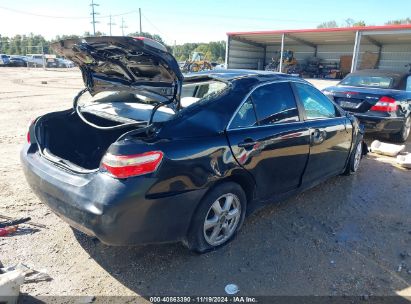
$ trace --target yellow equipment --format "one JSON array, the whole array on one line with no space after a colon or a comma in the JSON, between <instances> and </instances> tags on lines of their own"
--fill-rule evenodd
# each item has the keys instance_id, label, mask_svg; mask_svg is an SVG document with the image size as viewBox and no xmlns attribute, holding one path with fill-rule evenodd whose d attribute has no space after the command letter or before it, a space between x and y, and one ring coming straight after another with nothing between
<instances>
[{"instance_id":1,"label":"yellow equipment","mask_svg":"<svg viewBox=\"0 0 411 304\"><path fill-rule=\"evenodd\" d=\"M205 56L203 53L199 52L193 52L191 58L191 60L187 60L182 68L183 72L196 72L206 70L211 70L212 66L210 62L206 60Z\"/></svg>"}]
</instances>

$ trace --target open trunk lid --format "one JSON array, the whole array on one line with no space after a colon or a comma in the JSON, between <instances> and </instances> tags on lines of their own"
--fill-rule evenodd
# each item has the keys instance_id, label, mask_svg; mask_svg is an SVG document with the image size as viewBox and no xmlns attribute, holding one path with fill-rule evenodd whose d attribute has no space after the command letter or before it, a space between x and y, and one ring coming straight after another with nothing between
<instances>
[{"instance_id":1,"label":"open trunk lid","mask_svg":"<svg viewBox=\"0 0 411 304\"><path fill-rule=\"evenodd\" d=\"M163 45L153 40L143 37L103 36L64 40L53 43L51 47L56 53L69 59L77 64L81 70L84 83L91 95L106 91L130 91L159 101L163 103L173 103L179 105L183 76L176 60Z\"/></svg>"}]
</instances>

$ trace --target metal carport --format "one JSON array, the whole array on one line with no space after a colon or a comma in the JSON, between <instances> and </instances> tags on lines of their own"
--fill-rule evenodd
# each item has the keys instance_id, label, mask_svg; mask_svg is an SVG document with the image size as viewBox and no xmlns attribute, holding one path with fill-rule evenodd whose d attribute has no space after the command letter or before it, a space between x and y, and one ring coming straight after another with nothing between
<instances>
[{"instance_id":1,"label":"metal carport","mask_svg":"<svg viewBox=\"0 0 411 304\"><path fill-rule=\"evenodd\" d=\"M325 61L334 62L339 62L341 55L352 55L351 71L355 71L360 65L362 54L367 51L380 54L378 68L391 70L406 71L405 65L411 62L411 25L389 25L385 26L371 26L357 27L290 30L243 32L227 32L226 67L236 69L264 69L264 66L270 62L273 52L282 50L292 49L298 61L303 62L309 57L316 56Z\"/></svg>"}]
</instances>

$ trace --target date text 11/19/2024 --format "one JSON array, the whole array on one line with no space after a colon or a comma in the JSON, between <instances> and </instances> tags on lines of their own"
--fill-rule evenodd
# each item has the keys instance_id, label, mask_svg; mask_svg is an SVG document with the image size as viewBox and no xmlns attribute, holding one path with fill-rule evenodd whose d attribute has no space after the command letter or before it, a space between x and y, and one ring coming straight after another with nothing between
<instances>
[{"instance_id":1,"label":"date text 11/19/2024","mask_svg":"<svg viewBox=\"0 0 411 304\"><path fill-rule=\"evenodd\" d=\"M149 297L149 301L153 303L258 303L257 299L253 297L239 296L219 296L215 297L211 296L201 296L193 297L187 296L155 297Z\"/></svg>"}]
</instances>

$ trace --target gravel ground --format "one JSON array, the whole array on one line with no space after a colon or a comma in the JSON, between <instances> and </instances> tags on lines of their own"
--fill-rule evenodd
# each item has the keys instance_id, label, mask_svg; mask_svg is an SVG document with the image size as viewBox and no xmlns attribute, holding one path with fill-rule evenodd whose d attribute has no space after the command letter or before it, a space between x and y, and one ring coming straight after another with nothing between
<instances>
[{"instance_id":1,"label":"gravel ground","mask_svg":"<svg viewBox=\"0 0 411 304\"><path fill-rule=\"evenodd\" d=\"M355 176L336 177L312 189L279 204L268 206L249 217L238 236L233 242L217 251L199 256L191 253L179 244L132 247L108 247L72 230L37 199L26 184L20 165L19 156L21 145L25 140L27 124L31 118L52 111L69 108L73 96L83 85L77 69L48 71L22 68L1 68L0 76L0 214L18 217L29 215L37 222L44 224L49 228L36 231L25 230L21 234L0 238L0 260L5 266L22 262L38 270L45 269L54 280L23 285L21 291L31 296L64 295L87 295L91 296L114 295L132 296L137 295L213 295L224 294L225 284L234 283L240 287L239 295L392 295L411 286L411 172L397 167L391 159L370 154L363 160L361 169ZM329 85L330 81L315 80L315 84L320 88ZM411 141L406 146L411 152Z\"/></svg>"}]
</instances>

